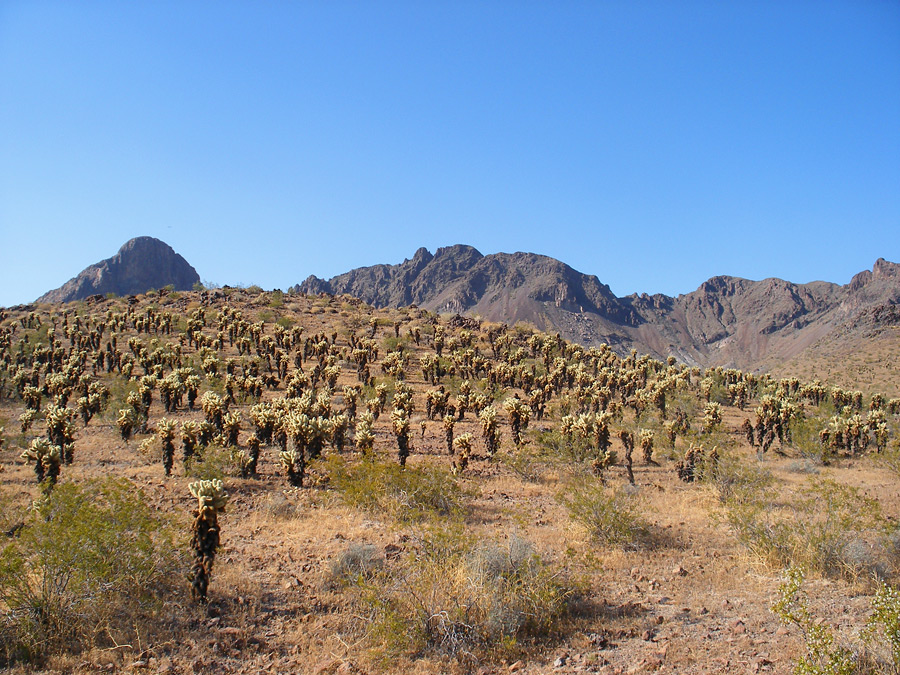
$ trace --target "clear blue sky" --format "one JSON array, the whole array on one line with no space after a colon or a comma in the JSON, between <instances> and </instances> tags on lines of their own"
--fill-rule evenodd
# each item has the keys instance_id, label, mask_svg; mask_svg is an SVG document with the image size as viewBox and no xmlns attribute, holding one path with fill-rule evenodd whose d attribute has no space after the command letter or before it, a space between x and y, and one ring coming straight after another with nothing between
<instances>
[{"instance_id":1,"label":"clear blue sky","mask_svg":"<svg viewBox=\"0 0 900 675\"><path fill-rule=\"evenodd\" d=\"M485 2L480 1L288 2L0 1L0 306L30 301L142 234L162 238L192 263L205 281L286 288L312 274L326 278L360 265L401 262L418 248L468 243L485 253L527 251L551 255L609 284L614 292L687 293L713 274L845 282L880 257L900 262L900 2L883 0Z\"/></svg>"}]
</instances>

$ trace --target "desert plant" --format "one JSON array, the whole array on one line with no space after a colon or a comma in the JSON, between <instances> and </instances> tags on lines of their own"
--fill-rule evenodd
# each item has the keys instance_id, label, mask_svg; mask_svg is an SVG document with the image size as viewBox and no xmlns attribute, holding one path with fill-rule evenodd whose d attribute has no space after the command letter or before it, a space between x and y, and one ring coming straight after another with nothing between
<instances>
[{"instance_id":1,"label":"desert plant","mask_svg":"<svg viewBox=\"0 0 900 675\"><path fill-rule=\"evenodd\" d=\"M156 432L162 448L162 458L165 474L166 476L170 476L174 460L175 447L174 442L177 423L173 420L162 418L156 423Z\"/></svg>"},{"instance_id":2,"label":"desert plant","mask_svg":"<svg viewBox=\"0 0 900 675\"><path fill-rule=\"evenodd\" d=\"M568 486L565 492L559 494L557 498L567 509L571 518L583 526L593 540L601 544L632 548L648 535L649 525L640 513L638 497L632 492L613 488L582 480Z\"/></svg>"},{"instance_id":3,"label":"desert plant","mask_svg":"<svg viewBox=\"0 0 900 675\"><path fill-rule=\"evenodd\" d=\"M518 394L505 400L503 405L509 416L511 428L511 432L513 443L518 447L521 443L520 433L527 428L531 414L531 408L520 400Z\"/></svg>"},{"instance_id":4,"label":"desert plant","mask_svg":"<svg viewBox=\"0 0 900 675\"><path fill-rule=\"evenodd\" d=\"M493 456L499 448L500 444L500 433L497 418L496 410L493 406L487 405L480 411L478 416L486 449L489 456Z\"/></svg>"},{"instance_id":5,"label":"desert plant","mask_svg":"<svg viewBox=\"0 0 900 675\"><path fill-rule=\"evenodd\" d=\"M4 607L0 627L0 658L35 660L61 651L76 652L85 646L114 647L117 640L124 644L140 622L140 613L148 611L152 597L169 592L179 554L170 526L156 515L141 492L125 480L106 479L79 484L70 482L59 485L26 517L17 537L5 539L0 550L0 606Z\"/></svg>"},{"instance_id":6,"label":"desert plant","mask_svg":"<svg viewBox=\"0 0 900 675\"><path fill-rule=\"evenodd\" d=\"M371 413L367 412L359 416L355 428L354 441L357 448L363 455L367 455L372 451L374 442L374 434L372 429L374 422L374 417Z\"/></svg>"},{"instance_id":7,"label":"desert plant","mask_svg":"<svg viewBox=\"0 0 900 675\"><path fill-rule=\"evenodd\" d=\"M453 473L456 475L463 473L468 466L473 440L471 433L466 433L459 436L453 440L453 447L456 451L452 466Z\"/></svg>"},{"instance_id":8,"label":"desert plant","mask_svg":"<svg viewBox=\"0 0 900 675\"><path fill-rule=\"evenodd\" d=\"M404 408L393 408L391 416L392 429L397 440L398 448L398 456L400 465L404 467L410 451L409 440L410 423L408 414Z\"/></svg>"},{"instance_id":9,"label":"desert plant","mask_svg":"<svg viewBox=\"0 0 900 675\"><path fill-rule=\"evenodd\" d=\"M289 448L279 453L279 461L287 476L289 484L295 487L302 487L305 475L306 465L306 459L305 454L302 448L298 447L291 440Z\"/></svg>"},{"instance_id":10,"label":"desert plant","mask_svg":"<svg viewBox=\"0 0 900 675\"><path fill-rule=\"evenodd\" d=\"M783 623L796 626L802 633L808 653L798 660L794 672L798 675L852 675L857 672L855 656L851 650L837 644L831 629L813 616L809 610L807 595L801 588L806 574L801 567L793 566L787 570L784 581L779 588L779 599L772 608L775 613Z\"/></svg>"},{"instance_id":11,"label":"desert plant","mask_svg":"<svg viewBox=\"0 0 900 675\"><path fill-rule=\"evenodd\" d=\"M454 415L448 414L443 417L443 425L448 454L453 456L454 429L456 421Z\"/></svg>"},{"instance_id":12,"label":"desert plant","mask_svg":"<svg viewBox=\"0 0 900 675\"><path fill-rule=\"evenodd\" d=\"M367 578L358 578L359 600L372 616L371 634L375 647L390 658L403 654L430 654L455 659L466 669L478 662L479 656L498 648L508 648L519 640L544 637L556 628L569 609L572 590L535 552L530 543L513 535L505 542L485 542L474 544L458 536L430 537L423 543L423 553L375 571Z\"/></svg>"},{"instance_id":13,"label":"desert plant","mask_svg":"<svg viewBox=\"0 0 900 675\"><path fill-rule=\"evenodd\" d=\"M648 465L654 465L657 463L653 460L654 438L653 432L649 429L641 429L639 433L639 441L641 446L644 463Z\"/></svg>"},{"instance_id":14,"label":"desert plant","mask_svg":"<svg viewBox=\"0 0 900 675\"><path fill-rule=\"evenodd\" d=\"M30 447L21 454L21 458L33 463L34 472L38 483L43 483L46 479L47 490L51 489L56 482L59 474L62 461L62 453L60 447L56 445L51 445L45 438L34 438L31 443Z\"/></svg>"},{"instance_id":15,"label":"desert plant","mask_svg":"<svg viewBox=\"0 0 900 675\"><path fill-rule=\"evenodd\" d=\"M346 503L380 516L387 515L401 522L413 522L440 518L442 522L457 519L464 511L467 494L457 483L447 470L435 467L400 466L396 463L374 460L352 463L339 456L333 455L326 458L324 466L331 484Z\"/></svg>"},{"instance_id":16,"label":"desert plant","mask_svg":"<svg viewBox=\"0 0 900 675\"><path fill-rule=\"evenodd\" d=\"M220 541L218 515L224 512L229 496L220 480L202 480L188 484L190 494L197 499L197 509L193 515L191 546L194 558L191 568L191 589L194 599L205 604L207 600L209 583L215 557Z\"/></svg>"}]
</instances>

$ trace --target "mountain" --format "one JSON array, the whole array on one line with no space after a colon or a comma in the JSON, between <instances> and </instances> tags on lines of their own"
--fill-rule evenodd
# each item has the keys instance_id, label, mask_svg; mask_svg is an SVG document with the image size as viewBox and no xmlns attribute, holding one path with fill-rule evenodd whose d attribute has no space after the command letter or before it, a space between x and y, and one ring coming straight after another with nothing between
<instances>
[{"instance_id":1,"label":"mountain","mask_svg":"<svg viewBox=\"0 0 900 675\"><path fill-rule=\"evenodd\" d=\"M312 275L292 290L308 294L349 294L377 307L416 305L435 312L477 315L488 321L512 323L524 321L585 345L607 343L621 353L634 349L662 358L673 355L685 363L707 366L720 365L750 369L795 358L831 335L854 330L865 317L896 317L900 298L900 265L879 259L872 269L857 274L847 286L820 281L800 285L778 279L755 281L727 276L712 277L693 292L677 296L635 294L618 299L596 276L584 274L551 257L527 253L499 253L485 256L468 245L440 248L433 255L423 247L401 264L359 268L325 281Z\"/></svg>"},{"instance_id":2,"label":"mountain","mask_svg":"<svg viewBox=\"0 0 900 675\"><path fill-rule=\"evenodd\" d=\"M171 285L177 290L189 290L201 280L195 269L166 243L154 238L145 236L132 239L123 245L115 256L90 266L62 286L41 296L36 302L66 302L83 299L96 294L134 295Z\"/></svg>"}]
</instances>

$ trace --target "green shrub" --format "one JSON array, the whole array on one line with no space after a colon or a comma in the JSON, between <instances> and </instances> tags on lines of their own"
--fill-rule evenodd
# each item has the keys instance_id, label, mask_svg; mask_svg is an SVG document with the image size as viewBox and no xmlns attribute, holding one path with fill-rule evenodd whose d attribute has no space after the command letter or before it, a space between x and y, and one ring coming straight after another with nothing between
<instances>
[{"instance_id":1,"label":"green shrub","mask_svg":"<svg viewBox=\"0 0 900 675\"><path fill-rule=\"evenodd\" d=\"M858 489L827 480L814 480L780 503L776 491L770 486L736 491L725 500L725 518L743 544L762 559L776 566L799 564L826 575L850 578L877 577L883 578L895 574L897 565L897 527L883 516L877 501L860 494Z\"/></svg>"},{"instance_id":2,"label":"green shrub","mask_svg":"<svg viewBox=\"0 0 900 675\"><path fill-rule=\"evenodd\" d=\"M784 624L796 626L802 633L808 653L799 659L794 669L795 675L852 675L857 672L855 655L851 650L838 644L830 628L824 623L816 619L809 611L807 594L801 589L805 574L802 567L792 567L786 571L785 580L779 588L779 601L771 608Z\"/></svg>"},{"instance_id":3,"label":"green shrub","mask_svg":"<svg viewBox=\"0 0 900 675\"><path fill-rule=\"evenodd\" d=\"M900 589L881 583L872 599L872 613L867 621L866 627L859 635L862 641L836 638L832 629L820 618L815 617L810 610L808 596L802 587L806 572L802 566L792 566L785 573L785 578L779 589L779 599L771 609L785 625L793 625L799 629L805 642L807 653L799 658L793 672L798 675L865 675L877 673L900 673Z\"/></svg>"},{"instance_id":4,"label":"green shrub","mask_svg":"<svg viewBox=\"0 0 900 675\"><path fill-rule=\"evenodd\" d=\"M413 655L430 654L453 658L471 665L493 650L509 651L522 640L546 638L568 612L573 592L535 553L530 543L512 534L506 542L487 542L476 545L464 538L450 536L426 539L417 554L387 565L368 579L359 578L357 587L360 602L366 606L373 620L369 632L377 651L390 658L403 654Z\"/></svg>"},{"instance_id":5,"label":"green shrub","mask_svg":"<svg viewBox=\"0 0 900 675\"><path fill-rule=\"evenodd\" d=\"M590 479L577 482L557 497L558 501L567 508L572 519L586 528L592 539L601 544L619 546L628 548L636 546L649 535L649 524L640 513L640 499L632 489L607 487L595 480Z\"/></svg>"},{"instance_id":6,"label":"green shrub","mask_svg":"<svg viewBox=\"0 0 900 675\"><path fill-rule=\"evenodd\" d=\"M403 522L416 521L438 516L458 517L462 515L468 495L448 471L441 468L411 467L401 467L397 463L374 460L364 460L357 463L351 463L338 456L330 456L325 462L325 469L330 478L330 482L346 503L378 515L384 514Z\"/></svg>"},{"instance_id":7,"label":"green shrub","mask_svg":"<svg viewBox=\"0 0 900 675\"><path fill-rule=\"evenodd\" d=\"M137 623L136 619L166 587L176 575L179 557L170 525L159 518L147 504L142 493L125 480L106 479L79 485L63 482L31 511L19 536L9 541L0 553L0 606L4 607L0 629L0 653L8 660L38 660L45 655L65 650L70 651L115 640L124 644Z\"/></svg>"}]
</instances>

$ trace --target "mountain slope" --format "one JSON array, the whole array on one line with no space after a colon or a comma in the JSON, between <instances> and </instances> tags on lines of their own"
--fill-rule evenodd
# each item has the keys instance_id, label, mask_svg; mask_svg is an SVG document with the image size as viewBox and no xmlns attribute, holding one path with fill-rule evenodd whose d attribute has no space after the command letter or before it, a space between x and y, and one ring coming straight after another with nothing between
<instances>
[{"instance_id":1,"label":"mountain slope","mask_svg":"<svg viewBox=\"0 0 900 675\"><path fill-rule=\"evenodd\" d=\"M177 290L190 290L200 279L195 269L167 244L157 239L145 236L132 239L124 244L115 256L90 266L62 286L41 296L36 302L66 302L83 299L96 294L134 295L171 285Z\"/></svg>"},{"instance_id":2,"label":"mountain slope","mask_svg":"<svg viewBox=\"0 0 900 675\"><path fill-rule=\"evenodd\" d=\"M378 307L397 307L416 304L432 311L476 315L491 321L511 323L525 321L586 345L608 343L622 353L632 349L659 357L672 355L689 364L756 368L762 364L793 359L838 330L852 330L855 316L900 304L900 266L880 259L871 271L861 272L846 286L820 281L800 285L778 279L756 281L726 276L712 277L693 292L674 298L660 294L617 297L593 275L586 275L553 258L529 253L499 253L485 256L470 246L459 245L438 249L434 256L421 247L411 259L397 265L379 265L356 269L326 281L312 276L292 290L308 293L350 294Z\"/></svg>"}]
</instances>

